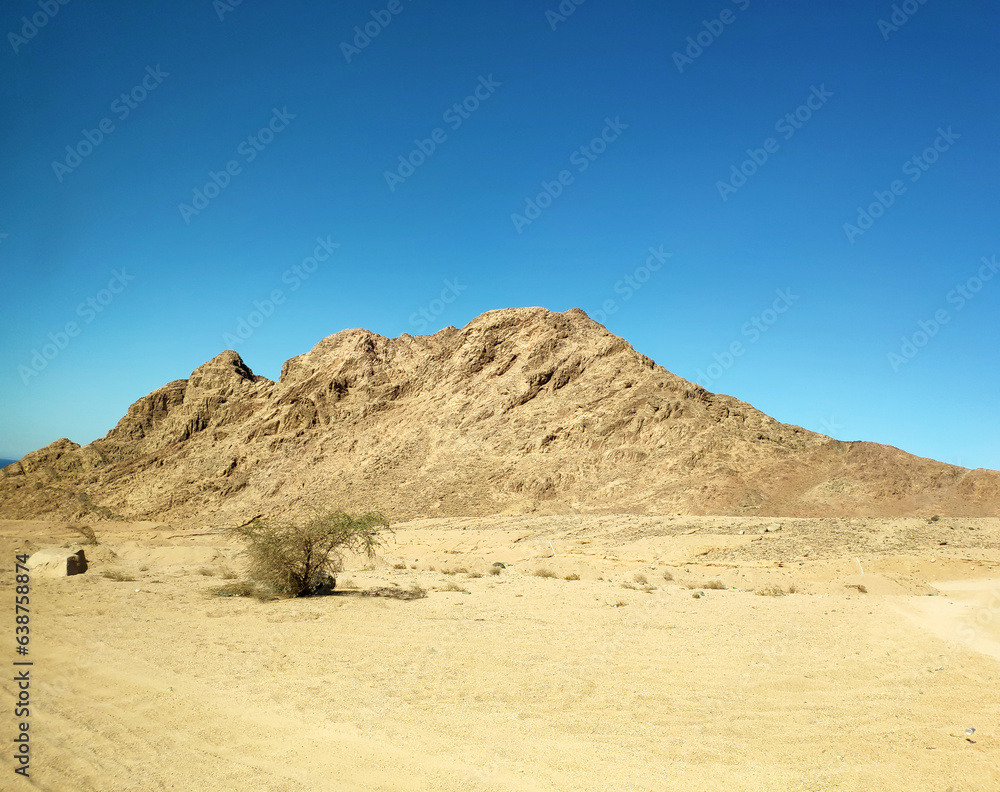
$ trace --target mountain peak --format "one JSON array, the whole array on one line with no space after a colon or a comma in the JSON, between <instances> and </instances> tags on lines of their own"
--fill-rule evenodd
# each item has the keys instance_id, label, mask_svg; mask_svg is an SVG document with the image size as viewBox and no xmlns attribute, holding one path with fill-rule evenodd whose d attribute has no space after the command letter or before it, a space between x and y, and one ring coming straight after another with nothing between
<instances>
[{"instance_id":1,"label":"mountain peak","mask_svg":"<svg viewBox=\"0 0 1000 792\"><path fill-rule=\"evenodd\" d=\"M1000 505L1000 472L963 470L872 443L844 443L777 421L735 398L711 393L666 371L576 308L561 313L531 307L490 310L458 329L451 326L431 335L388 338L363 329L341 330L284 364L278 383L254 374L235 351L226 351L196 369L187 380L175 380L138 400L107 436L82 448L66 440L28 456L28 466L12 466L0 480L0 515L76 514L90 504L130 518L231 519L259 513L293 512L304 506L324 504L347 509L380 508L394 517L543 512L707 513L799 516L948 514L973 516L996 514ZM58 488L45 478L49 469L60 478Z\"/></svg>"}]
</instances>

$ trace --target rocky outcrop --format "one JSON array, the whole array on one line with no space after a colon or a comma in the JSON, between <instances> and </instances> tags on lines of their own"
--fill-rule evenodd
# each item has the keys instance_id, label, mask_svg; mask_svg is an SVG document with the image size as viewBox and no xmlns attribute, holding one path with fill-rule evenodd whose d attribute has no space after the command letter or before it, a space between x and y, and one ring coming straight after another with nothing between
<instances>
[{"instance_id":1,"label":"rocky outcrop","mask_svg":"<svg viewBox=\"0 0 1000 792\"><path fill-rule=\"evenodd\" d=\"M84 447L63 439L27 456L0 476L0 516L15 517L101 515L224 523L247 515L288 513L319 503L350 509L379 508L395 519L414 516L540 512L674 512L769 515L997 515L1000 504L1000 472L958 468L871 443L846 443L778 422L737 399L707 391L668 372L576 309L561 313L528 307L487 312L460 329L446 328L433 336L386 338L362 329L342 330L284 364L277 383L257 375L231 350L138 400L107 436Z\"/></svg>"},{"instance_id":2,"label":"rocky outcrop","mask_svg":"<svg viewBox=\"0 0 1000 792\"><path fill-rule=\"evenodd\" d=\"M35 576L50 577L66 577L85 573L89 567L83 550L72 552L59 548L41 550L33 554L28 560L26 565Z\"/></svg>"}]
</instances>

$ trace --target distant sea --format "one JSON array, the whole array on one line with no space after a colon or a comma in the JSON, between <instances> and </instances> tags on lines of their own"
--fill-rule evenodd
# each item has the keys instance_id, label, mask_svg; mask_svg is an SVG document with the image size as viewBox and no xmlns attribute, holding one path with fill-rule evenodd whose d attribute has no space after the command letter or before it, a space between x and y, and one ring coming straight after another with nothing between
<instances>
[{"instance_id":1,"label":"distant sea","mask_svg":"<svg viewBox=\"0 0 1000 792\"><path fill-rule=\"evenodd\" d=\"M2 468L8 465L12 464L19 460L7 459L0 459L0 468Z\"/></svg>"}]
</instances>

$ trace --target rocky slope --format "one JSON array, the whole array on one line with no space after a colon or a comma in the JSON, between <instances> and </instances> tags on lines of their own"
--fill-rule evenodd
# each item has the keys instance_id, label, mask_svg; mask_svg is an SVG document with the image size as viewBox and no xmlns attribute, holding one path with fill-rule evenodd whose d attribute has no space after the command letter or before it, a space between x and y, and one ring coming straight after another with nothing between
<instances>
[{"instance_id":1,"label":"rocky slope","mask_svg":"<svg viewBox=\"0 0 1000 792\"><path fill-rule=\"evenodd\" d=\"M386 338L358 328L337 333L284 364L277 383L254 374L235 352L227 351L196 369L187 380L173 381L137 401L105 437L83 447L63 438L4 469L0 482L0 517L103 515L223 524L258 514L282 515L313 504L384 511L392 519L426 516L572 512L610 512L812 516L919 515L994 516L1000 513L1000 472L958 468L867 442L842 442L776 421L735 398L710 393L659 367L577 309L560 314L537 308L488 311L461 329L447 328L432 336Z\"/></svg>"}]
</instances>

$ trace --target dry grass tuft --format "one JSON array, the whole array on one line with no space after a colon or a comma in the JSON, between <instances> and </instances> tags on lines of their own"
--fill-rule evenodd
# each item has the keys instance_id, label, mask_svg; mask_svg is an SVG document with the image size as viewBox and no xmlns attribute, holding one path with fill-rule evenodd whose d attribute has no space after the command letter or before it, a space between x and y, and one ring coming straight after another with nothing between
<instances>
[{"instance_id":1,"label":"dry grass tuft","mask_svg":"<svg viewBox=\"0 0 1000 792\"><path fill-rule=\"evenodd\" d=\"M449 582L447 585L440 589L442 591L453 591L466 594L471 593L466 589L454 582Z\"/></svg>"},{"instance_id":2,"label":"dry grass tuft","mask_svg":"<svg viewBox=\"0 0 1000 792\"><path fill-rule=\"evenodd\" d=\"M633 576L633 582L637 584L644 585L648 583L648 581L645 575L640 573L638 573Z\"/></svg>"},{"instance_id":3,"label":"dry grass tuft","mask_svg":"<svg viewBox=\"0 0 1000 792\"><path fill-rule=\"evenodd\" d=\"M98 545L98 540L94 529L88 525L81 525L79 526L72 526L73 530L80 535L83 540L80 544L87 545Z\"/></svg>"},{"instance_id":4,"label":"dry grass tuft","mask_svg":"<svg viewBox=\"0 0 1000 792\"><path fill-rule=\"evenodd\" d=\"M379 587L365 590L361 592L361 596L370 597L380 597L407 601L426 597L427 593L425 589L413 582L408 590L396 587Z\"/></svg>"},{"instance_id":5,"label":"dry grass tuft","mask_svg":"<svg viewBox=\"0 0 1000 792\"><path fill-rule=\"evenodd\" d=\"M503 569L503 567L491 566L487 572L492 576L496 576L500 575Z\"/></svg>"},{"instance_id":6,"label":"dry grass tuft","mask_svg":"<svg viewBox=\"0 0 1000 792\"><path fill-rule=\"evenodd\" d=\"M554 578L558 576L552 571L546 568L539 568L534 571L533 575L537 577L548 578Z\"/></svg>"},{"instance_id":7,"label":"dry grass tuft","mask_svg":"<svg viewBox=\"0 0 1000 792\"><path fill-rule=\"evenodd\" d=\"M783 596L787 593L777 585L772 585L756 590L754 593L759 596L765 596L778 597Z\"/></svg>"},{"instance_id":8,"label":"dry grass tuft","mask_svg":"<svg viewBox=\"0 0 1000 792\"><path fill-rule=\"evenodd\" d=\"M477 571L472 572L468 573L467 577L470 578L479 578L483 577L482 573Z\"/></svg>"},{"instance_id":9,"label":"dry grass tuft","mask_svg":"<svg viewBox=\"0 0 1000 792\"><path fill-rule=\"evenodd\" d=\"M867 593L867 588L862 584L846 584L845 587L847 588L851 588L855 589L861 593Z\"/></svg>"},{"instance_id":10,"label":"dry grass tuft","mask_svg":"<svg viewBox=\"0 0 1000 792\"><path fill-rule=\"evenodd\" d=\"M566 575L564 579L568 581L573 581L580 580L579 574L575 573L571 573Z\"/></svg>"},{"instance_id":11,"label":"dry grass tuft","mask_svg":"<svg viewBox=\"0 0 1000 792\"><path fill-rule=\"evenodd\" d=\"M211 594L218 597L250 597L262 602L269 602L280 598L277 594L252 582L238 580L209 590Z\"/></svg>"},{"instance_id":12,"label":"dry grass tuft","mask_svg":"<svg viewBox=\"0 0 1000 792\"><path fill-rule=\"evenodd\" d=\"M727 588L721 581L715 580L699 583L688 583L684 586L689 589L725 590Z\"/></svg>"},{"instance_id":13,"label":"dry grass tuft","mask_svg":"<svg viewBox=\"0 0 1000 792\"><path fill-rule=\"evenodd\" d=\"M102 572L102 576L107 579L119 582L124 582L135 581L136 578L120 570L114 569L109 569Z\"/></svg>"},{"instance_id":14,"label":"dry grass tuft","mask_svg":"<svg viewBox=\"0 0 1000 792\"><path fill-rule=\"evenodd\" d=\"M407 568L406 564L401 562L396 562L398 563L394 563L392 568L396 570L404 570Z\"/></svg>"},{"instance_id":15,"label":"dry grass tuft","mask_svg":"<svg viewBox=\"0 0 1000 792\"><path fill-rule=\"evenodd\" d=\"M674 580L674 578L672 574L669 570L665 570L663 573L663 578L664 580L669 582Z\"/></svg>"}]
</instances>

